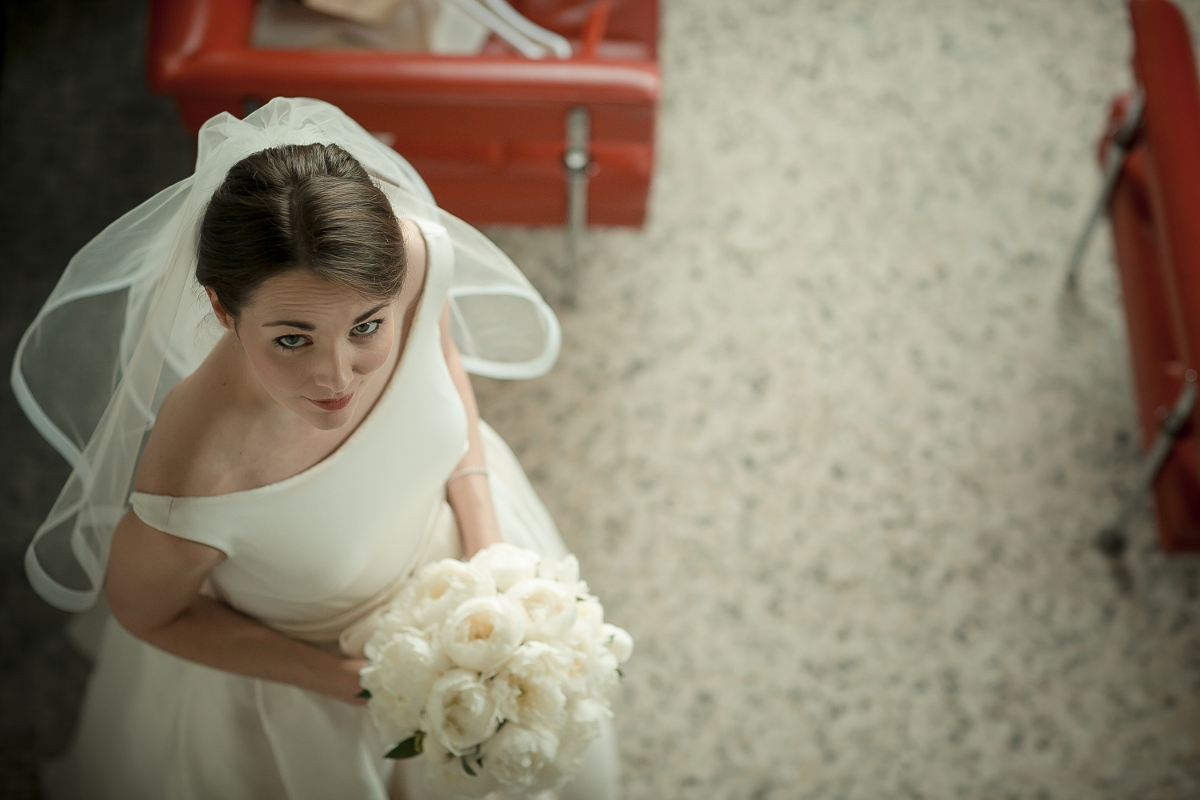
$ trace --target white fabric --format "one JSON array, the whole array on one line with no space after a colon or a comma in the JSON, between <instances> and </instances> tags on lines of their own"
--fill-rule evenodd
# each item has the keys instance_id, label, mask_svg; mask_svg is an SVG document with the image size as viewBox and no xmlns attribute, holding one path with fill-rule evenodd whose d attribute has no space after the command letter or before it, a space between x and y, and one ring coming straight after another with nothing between
<instances>
[{"instance_id":1,"label":"white fabric","mask_svg":"<svg viewBox=\"0 0 1200 800\"><path fill-rule=\"evenodd\" d=\"M439 222L447 231L455 265L453 285L448 287L454 334L468 371L496 378L531 378L546 373L557 357L561 334L554 314L511 261L477 230L437 208L423 182L409 164L334 106L317 100L276 98L242 121L223 113L206 122L199 134L196 172L118 219L78 253L17 347L12 374L13 393L35 426L74 467L69 480L26 553L26 568L32 585L46 601L66 610L83 611L92 605L101 586L113 527L125 509L140 448L164 394L202 361L219 334L194 275L197 229L209 198L233 164L251 153L285 143L337 142L361 162L380 184L401 218Z\"/></svg>"},{"instance_id":2,"label":"white fabric","mask_svg":"<svg viewBox=\"0 0 1200 800\"><path fill-rule=\"evenodd\" d=\"M528 58L539 59L552 55L559 59L569 59L573 52L570 42L559 34L539 26L520 14L504 0L375 0L367 3L356 0L305 0L303 5L272 0L258 3L251 39L253 46L264 48L362 48L399 51L421 51L449 55L474 55L481 52L490 34L494 33Z\"/></svg>"},{"instance_id":3,"label":"white fabric","mask_svg":"<svg viewBox=\"0 0 1200 800\"><path fill-rule=\"evenodd\" d=\"M210 574L211 593L267 625L331 650L338 647L339 634L387 600L397 580L431 559L461 555L458 532L444 499L444 484L467 447L466 416L443 356L437 318L451 285L451 248L435 244L443 233L438 224L419 220L430 253L426 282L404 351L377 404L341 447L310 469L271 485L216 496L179 498L134 493L133 508L146 523L181 537L218 547L229 556ZM45 773L44 792L49 800L324 800L331 798L385 800L390 782L406 783L408 800L440 798L412 774L395 776L365 710L291 686L234 675L171 656L131 636L110 617L85 700L78 734L66 757ZM505 540L559 558L567 551L553 523L509 449L490 427L480 424L498 520ZM608 733L588 750L585 776L563 791L564 798L611 800L616 796L614 743Z\"/></svg>"},{"instance_id":4,"label":"white fabric","mask_svg":"<svg viewBox=\"0 0 1200 800\"><path fill-rule=\"evenodd\" d=\"M378 16L351 13L356 4L338 0L332 3L311 1L303 4L288 0L261 0L256 4L254 25L251 35L251 45L256 48L277 49L366 49L407 52L428 52L443 55L476 55L481 52L491 32L487 27L461 11L449 0L386 0L365 11L378 12Z\"/></svg>"}]
</instances>

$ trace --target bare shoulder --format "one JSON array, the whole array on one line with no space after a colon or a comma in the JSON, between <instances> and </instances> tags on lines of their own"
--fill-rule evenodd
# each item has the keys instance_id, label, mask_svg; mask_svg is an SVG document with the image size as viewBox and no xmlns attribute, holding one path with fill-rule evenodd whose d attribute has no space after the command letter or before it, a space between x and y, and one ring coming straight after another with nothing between
<instances>
[{"instance_id":1,"label":"bare shoulder","mask_svg":"<svg viewBox=\"0 0 1200 800\"><path fill-rule=\"evenodd\" d=\"M405 246L408 275L412 278L417 278L418 284L423 278L426 267L427 255L426 244L419 226L413 220L399 219Z\"/></svg>"},{"instance_id":2,"label":"bare shoulder","mask_svg":"<svg viewBox=\"0 0 1200 800\"><path fill-rule=\"evenodd\" d=\"M225 560L225 554L214 547L179 537L157 529L144 522L130 508L119 522L114 531L108 571L111 575L132 564L142 564L138 571L144 572L156 568L176 572L194 570L206 571Z\"/></svg>"},{"instance_id":3,"label":"bare shoulder","mask_svg":"<svg viewBox=\"0 0 1200 800\"><path fill-rule=\"evenodd\" d=\"M210 495L221 492L223 478L227 473L227 456L217 444L228 438L228 429L231 424L228 399L223 397L218 365L209 357L196 371L179 382L164 399L139 462L135 483L136 491L177 497Z\"/></svg>"}]
</instances>

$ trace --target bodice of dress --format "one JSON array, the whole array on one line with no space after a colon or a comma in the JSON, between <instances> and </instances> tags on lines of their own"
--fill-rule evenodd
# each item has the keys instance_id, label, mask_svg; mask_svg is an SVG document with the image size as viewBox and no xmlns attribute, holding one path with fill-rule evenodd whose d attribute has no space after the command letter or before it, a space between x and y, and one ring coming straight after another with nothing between
<instances>
[{"instance_id":1,"label":"bodice of dress","mask_svg":"<svg viewBox=\"0 0 1200 800\"><path fill-rule=\"evenodd\" d=\"M130 498L134 512L149 526L219 549L228 557L209 576L215 595L243 612L287 632L354 613L355 608L379 596L417 565L436 528L453 525L444 496L445 480L468 448L466 414L443 355L439 323L453 271L453 250L444 228L437 223L418 220L428 253L425 285L402 355L375 406L337 450L312 467L283 481L243 491L208 497L174 497L136 493Z\"/></svg>"}]
</instances>

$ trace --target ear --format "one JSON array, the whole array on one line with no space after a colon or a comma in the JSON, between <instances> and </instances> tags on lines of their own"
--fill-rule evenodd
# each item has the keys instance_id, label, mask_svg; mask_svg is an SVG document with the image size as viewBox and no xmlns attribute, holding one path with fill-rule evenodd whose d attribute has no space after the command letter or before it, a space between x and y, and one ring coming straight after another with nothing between
<instances>
[{"instance_id":1,"label":"ear","mask_svg":"<svg viewBox=\"0 0 1200 800\"><path fill-rule=\"evenodd\" d=\"M225 310L222 306L214 290L209 287L204 287L214 313L220 323L225 329L235 332L235 320Z\"/></svg>"}]
</instances>

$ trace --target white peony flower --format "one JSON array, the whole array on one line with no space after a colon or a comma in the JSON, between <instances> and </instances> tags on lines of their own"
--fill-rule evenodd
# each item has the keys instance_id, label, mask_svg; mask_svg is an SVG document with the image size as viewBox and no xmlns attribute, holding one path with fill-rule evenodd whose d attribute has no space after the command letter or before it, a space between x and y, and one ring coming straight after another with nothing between
<instances>
[{"instance_id":1,"label":"white peony flower","mask_svg":"<svg viewBox=\"0 0 1200 800\"><path fill-rule=\"evenodd\" d=\"M567 726L559 733L559 747L553 761L543 767L527 790L531 794L559 789L577 775L581 768L583 755L590 743L601 735L598 722L578 722L568 718Z\"/></svg>"},{"instance_id":2,"label":"white peony flower","mask_svg":"<svg viewBox=\"0 0 1200 800\"><path fill-rule=\"evenodd\" d=\"M522 608L504 595L471 598L453 610L447 617L441 629L441 643L447 656L458 666L484 673L492 671L512 654L521 643L525 633L526 621Z\"/></svg>"},{"instance_id":3,"label":"white peony flower","mask_svg":"<svg viewBox=\"0 0 1200 800\"><path fill-rule=\"evenodd\" d=\"M420 726L420 708L414 713L412 707L406 702L404 697L398 697L387 693L364 670L370 667L364 669L361 679L361 685L370 691L372 696L368 703L368 713L380 734L381 740L390 747L413 736Z\"/></svg>"},{"instance_id":4,"label":"white peony flower","mask_svg":"<svg viewBox=\"0 0 1200 800\"><path fill-rule=\"evenodd\" d=\"M371 637L365 649L371 662L360 670L360 682L371 694L367 709L386 743L396 743L411 736L420 725L420 714L429 690L440 673L438 656L422 632L412 628L400 627L395 629L381 628Z\"/></svg>"},{"instance_id":5,"label":"white peony flower","mask_svg":"<svg viewBox=\"0 0 1200 800\"><path fill-rule=\"evenodd\" d=\"M522 607L526 614L527 620L525 635L526 640L552 641L563 637L572 627L575 622L578 602L569 588L556 581L540 578L521 580L506 591L505 595Z\"/></svg>"},{"instance_id":6,"label":"white peony flower","mask_svg":"<svg viewBox=\"0 0 1200 800\"><path fill-rule=\"evenodd\" d=\"M625 629L606 623L601 626L599 634L601 642L617 659L620 664L626 662L632 654L634 645L632 637Z\"/></svg>"},{"instance_id":7,"label":"white peony flower","mask_svg":"<svg viewBox=\"0 0 1200 800\"><path fill-rule=\"evenodd\" d=\"M592 654L594 641L589 637L576 637L574 641L566 640L555 642L550 645L556 649L564 666L564 690L569 696L587 694L587 679L588 663ZM582 645L587 645L588 649L572 646L576 642Z\"/></svg>"},{"instance_id":8,"label":"white peony flower","mask_svg":"<svg viewBox=\"0 0 1200 800\"><path fill-rule=\"evenodd\" d=\"M598 734L598 724L601 719L612 718L613 712L606 701L589 697L581 697L572 701L567 710L567 728L581 727L593 732L589 737L589 740Z\"/></svg>"},{"instance_id":9,"label":"white peony flower","mask_svg":"<svg viewBox=\"0 0 1200 800\"><path fill-rule=\"evenodd\" d=\"M364 654L368 659L377 660L382 650L392 645L394 639L398 638L406 641L410 638L422 640L428 645L428 640L424 632L407 624L399 623L395 615L384 615L377 626L364 644L363 649Z\"/></svg>"},{"instance_id":10,"label":"white peony flower","mask_svg":"<svg viewBox=\"0 0 1200 800\"><path fill-rule=\"evenodd\" d=\"M385 638L391 633L406 629L413 629L418 626L413 625L410 613L396 605L391 605L379 611L374 621L374 629L368 642L378 639Z\"/></svg>"},{"instance_id":11,"label":"white peony flower","mask_svg":"<svg viewBox=\"0 0 1200 800\"><path fill-rule=\"evenodd\" d=\"M587 694L594 698L607 701L619 682L618 659L607 648L597 648L588 662L586 676Z\"/></svg>"},{"instance_id":12,"label":"white peony flower","mask_svg":"<svg viewBox=\"0 0 1200 800\"><path fill-rule=\"evenodd\" d=\"M558 731L566 721L567 697L565 687L567 680L564 659L556 648L541 642L526 642L500 668L488 685L496 702L498 715L503 719L528 727L541 727Z\"/></svg>"},{"instance_id":13,"label":"white peony flower","mask_svg":"<svg viewBox=\"0 0 1200 800\"><path fill-rule=\"evenodd\" d=\"M434 788L459 796L472 797L482 797L499 788L496 780L479 765L475 757L465 756L470 767L476 774L472 776L465 769L463 763L464 756L457 756L441 747L431 736L425 740L423 756L426 782Z\"/></svg>"},{"instance_id":14,"label":"white peony flower","mask_svg":"<svg viewBox=\"0 0 1200 800\"><path fill-rule=\"evenodd\" d=\"M425 728L433 739L445 750L456 755L463 755L495 733L499 723L493 698L475 673L466 670L454 669L439 677L431 687L425 707Z\"/></svg>"},{"instance_id":15,"label":"white peony flower","mask_svg":"<svg viewBox=\"0 0 1200 800\"><path fill-rule=\"evenodd\" d=\"M541 556L532 551L509 543L501 542L489 546L477 552L469 561L471 565L488 572L493 576L498 591L503 592L519 581L537 576Z\"/></svg>"},{"instance_id":16,"label":"white peony flower","mask_svg":"<svg viewBox=\"0 0 1200 800\"><path fill-rule=\"evenodd\" d=\"M580 578L580 569L578 560L574 554L569 554L557 562L545 560L539 564L537 577L556 581L564 585L577 597L585 597L589 595L588 584Z\"/></svg>"},{"instance_id":17,"label":"white peony flower","mask_svg":"<svg viewBox=\"0 0 1200 800\"><path fill-rule=\"evenodd\" d=\"M544 729L526 728L513 723L507 723L482 747L482 763L484 770L499 782L503 790L523 791L531 788L540 777L539 773L554 761L558 750L558 737L553 733Z\"/></svg>"},{"instance_id":18,"label":"white peony flower","mask_svg":"<svg viewBox=\"0 0 1200 800\"><path fill-rule=\"evenodd\" d=\"M422 628L441 623L448 613L468 599L493 595L495 591L495 583L490 573L469 564L453 559L444 559L426 565L407 581L393 605L394 613L405 619L411 627Z\"/></svg>"},{"instance_id":19,"label":"white peony flower","mask_svg":"<svg viewBox=\"0 0 1200 800\"><path fill-rule=\"evenodd\" d=\"M569 554L558 561L547 559L538 564L537 577L561 582L572 586L579 581L580 577L579 561L574 554Z\"/></svg>"},{"instance_id":20,"label":"white peony flower","mask_svg":"<svg viewBox=\"0 0 1200 800\"><path fill-rule=\"evenodd\" d=\"M598 637L602 626L604 623L603 608L597 598L587 594L582 601L577 601L576 608L576 621L573 626L580 632L594 638Z\"/></svg>"}]
</instances>

